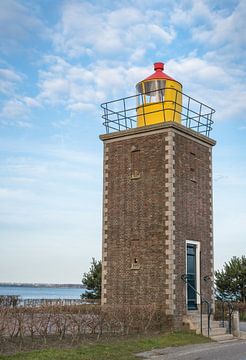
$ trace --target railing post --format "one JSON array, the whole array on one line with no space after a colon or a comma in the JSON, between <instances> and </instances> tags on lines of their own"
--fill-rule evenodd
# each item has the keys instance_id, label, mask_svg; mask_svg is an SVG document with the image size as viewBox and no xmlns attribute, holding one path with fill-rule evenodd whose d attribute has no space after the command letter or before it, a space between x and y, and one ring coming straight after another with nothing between
<instances>
[{"instance_id":1,"label":"railing post","mask_svg":"<svg viewBox=\"0 0 246 360\"><path fill-rule=\"evenodd\" d=\"M179 90L176 89L175 103L173 113L173 121L175 121L176 110L177 100L177 91Z\"/></svg>"},{"instance_id":2,"label":"railing post","mask_svg":"<svg viewBox=\"0 0 246 360\"><path fill-rule=\"evenodd\" d=\"M208 338L210 334L210 323L211 311L211 307L209 303L207 304L208 308Z\"/></svg>"},{"instance_id":3,"label":"railing post","mask_svg":"<svg viewBox=\"0 0 246 360\"><path fill-rule=\"evenodd\" d=\"M223 300L222 303L222 327L225 327L225 308L224 304L225 304Z\"/></svg>"},{"instance_id":4,"label":"railing post","mask_svg":"<svg viewBox=\"0 0 246 360\"><path fill-rule=\"evenodd\" d=\"M227 304L228 308L228 330L231 335L232 331L232 319L233 311L234 311L232 303L228 300L226 300L224 293L220 294L220 300L222 304L222 309L221 307L222 313L222 327L225 327L225 304ZM205 283L206 282L210 281L214 290L215 294L217 290L215 288L213 284L213 282L209 276L205 276L204 279Z\"/></svg>"},{"instance_id":5,"label":"railing post","mask_svg":"<svg viewBox=\"0 0 246 360\"><path fill-rule=\"evenodd\" d=\"M200 278L199 277L200 285L200 318L201 330L201 334L203 334L203 323L202 325L203 319L203 315L202 317L203 311L203 304L202 293L201 289L202 289L201 285L202 263L201 251L200 250L199 257L199 262L200 266L199 270Z\"/></svg>"},{"instance_id":6,"label":"railing post","mask_svg":"<svg viewBox=\"0 0 246 360\"><path fill-rule=\"evenodd\" d=\"M228 326L229 334L233 333L232 332L232 320L231 315L229 312Z\"/></svg>"},{"instance_id":7,"label":"railing post","mask_svg":"<svg viewBox=\"0 0 246 360\"><path fill-rule=\"evenodd\" d=\"M208 323L208 337L210 333L210 325L211 309L211 305L209 301L204 298L203 297L191 284L190 285L187 279L187 274L183 274L181 277L182 280L200 296L200 330L202 335L203 333L203 303L206 303L207 307Z\"/></svg>"},{"instance_id":8,"label":"railing post","mask_svg":"<svg viewBox=\"0 0 246 360\"><path fill-rule=\"evenodd\" d=\"M228 319L229 323L228 326L229 334L233 333L232 332L232 322L233 312L234 314L233 305L232 307L231 303L227 302L228 306L229 314L229 321Z\"/></svg>"},{"instance_id":9,"label":"railing post","mask_svg":"<svg viewBox=\"0 0 246 360\"><path fill-rule=\"evenodd\" d=\"M200 301L200 326L201 336L203 333L203 320L202 322L203 318L202 314L203 312L203 302L201 298Z\"/></svg>"}]
</instances>

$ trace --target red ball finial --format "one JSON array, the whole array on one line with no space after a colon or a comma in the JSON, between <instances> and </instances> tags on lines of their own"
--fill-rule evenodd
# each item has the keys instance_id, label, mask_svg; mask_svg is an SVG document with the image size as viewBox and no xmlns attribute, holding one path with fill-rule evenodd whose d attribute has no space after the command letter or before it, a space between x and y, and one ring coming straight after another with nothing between
<instances>
[{"instance_id":1,"label":"red ball finial","mask_svg":"<svg viewBox=\"0 0 246 360\"><path fill-rule=\"evenodd\" d=\"M162 71L164 70L164 63L160 62L156 62L155 64L154 62L154 69L155 71L159 70Z\"/></svg>"}]
</instances>

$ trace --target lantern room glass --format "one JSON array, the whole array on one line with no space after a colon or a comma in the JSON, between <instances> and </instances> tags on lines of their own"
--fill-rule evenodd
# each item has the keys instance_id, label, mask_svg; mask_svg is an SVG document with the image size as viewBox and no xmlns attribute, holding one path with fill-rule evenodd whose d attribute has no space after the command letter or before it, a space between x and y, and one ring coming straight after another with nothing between
<instances>
[{"instance_id":1,"label":"lantern room glass","mask_svg":"<svg viewBox=\"0 0 246 360\"><path fill-rule=\"evenodd\" d=\"M137 106L141 106L145 104L156 103L163 102L164 100L164 95L166 82L167 81L163 80L154 79L149 81L139 83L136 87L137 95Z\"/></svg>"}]
</instances>

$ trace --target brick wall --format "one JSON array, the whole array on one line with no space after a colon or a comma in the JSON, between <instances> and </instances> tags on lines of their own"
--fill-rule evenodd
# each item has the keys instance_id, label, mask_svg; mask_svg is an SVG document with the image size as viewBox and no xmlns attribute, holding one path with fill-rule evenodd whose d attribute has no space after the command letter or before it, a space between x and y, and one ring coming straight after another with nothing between
<instances>
[{"instance_id":1,"label":"brick wall","mask_svg":"<svg viewBox=\"0 0 246 360\"><path fill-rule=\"evenodd\" d=\"M205 275L213 276L213 244L212 221L212 199L211 146L192 138L188 138L180 134L176 134L175 137L175 241L176 269L177 277L175 282L176 286L176 292L181 295L176 303L177 313L181 314L185 312L186 306L185 302L179 299L185 299L185 288L183 282L178 275L186 272L186 240L200 241L201 259L201 292L210 302L212 298L212 293L211 288L202 280Z\"/></svg>"},{"instance_id":2,"label":"brick wall","mask_svg":"<svg viewBox=\"0 0 246 360\"><path fill-rule=\"evenodd\" d=\"M148 304L154 302L165 306L167 316L176 315L176 324L180 323L182 314L186 311L185 304L185 285L180 279L181 274L185 273L185 245L187 239L200 241L203 254L202 270L205 275L211 275L212 261L212 219L211 196L211 147L215 142L190 131L177 124L162 124L101 136L104 143L104 213L103 236L103 285L102 304Z\"/></svg>"}]
</instances>

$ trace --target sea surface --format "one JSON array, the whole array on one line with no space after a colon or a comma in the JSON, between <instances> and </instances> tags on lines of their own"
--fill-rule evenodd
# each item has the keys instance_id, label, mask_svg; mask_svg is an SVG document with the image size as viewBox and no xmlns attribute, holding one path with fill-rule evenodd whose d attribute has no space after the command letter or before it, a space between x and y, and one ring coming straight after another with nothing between
<instances>
[{"instance_id":1,"label":"sea surface","mask_svg":"<svg viewBox=\"0 0 246 360\"><path fill-rule=\"evenodd\" d=\"M19 295L23 300L28 299L80 299L80 295L86 291L82 288L67 288L39 287L31 287L25 286L21 287L17 286L0 286L0 295Z\"/></svg>"}]
</instances>

